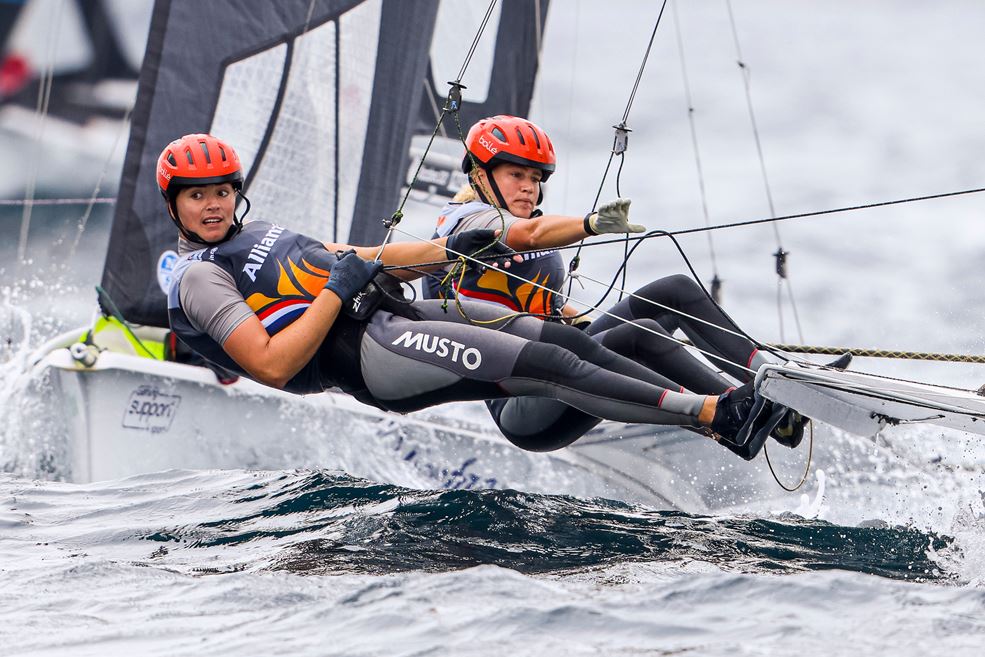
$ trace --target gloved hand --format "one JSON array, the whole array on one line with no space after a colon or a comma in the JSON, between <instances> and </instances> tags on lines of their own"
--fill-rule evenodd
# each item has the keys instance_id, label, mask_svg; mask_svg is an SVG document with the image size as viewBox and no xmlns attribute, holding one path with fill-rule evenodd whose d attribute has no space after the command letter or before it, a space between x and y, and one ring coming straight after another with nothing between
<instances>
[{"instance_id":1,"label":"gloved hand","mask_svg":"<svg viewBox=\"0 0 985 657\"><path fill-rule=\"evenodd\" d=\"M348 301L370 283L377 274L382 270L383 264L380 260L368 261L359 257L353 250L349 250L339 256L339 260L331 269L330 276L324 287L334 293L344 302Z\"/></svg>"},{"instance_id":2,"label":"gloved hand","mask_svg":"<svg viewBox=\"0 0 985 657\"><path fill-rule=\"evenodd\" d=\"M593 320L587 316L579 316L572 319L567 320L570 325L575 327L580 330L584 331L591 325Z\"/></svg>"},{"instance_id":3,"label":"gloved hand","mask_svg":"<svg viewBox=\"0 0 985 657\"><path fill-rule=\"evenodd\" d=\"M646 230L643 225L629 223L629 207L631 203L630 199L620 198L602 205L597 211L586 216L584 222L584 228L586 232L592 235L623 233L640 233Z\"/></svg>"},{"instance_id":4,"label":"gloved hand","mask_svg":"<svg viewBox=\"0 0 985 657\"><path fill-rule=\"evenodd\" d=\"M453 261L462 255L473 256L477 254L481 257L490 256L503 256L507 257L516 254L511 248L498 240L497 231L492 229L475 229L453 234L448 237L446 244L446 258ZM476 263L469 263L471 267Z\"/></svg>"}]
</instances>

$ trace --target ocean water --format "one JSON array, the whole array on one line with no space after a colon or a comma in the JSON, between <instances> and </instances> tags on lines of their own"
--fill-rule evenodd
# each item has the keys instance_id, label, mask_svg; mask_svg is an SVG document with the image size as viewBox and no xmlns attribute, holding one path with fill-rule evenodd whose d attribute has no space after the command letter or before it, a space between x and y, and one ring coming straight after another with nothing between
<instances>
[{"instance_id":1,"label":"ocean water","mask_svg":"<svg viewBox=\"0 0 985 657\"><path fill-rule=\"evenodd\" d=\"M778 655L981 654L985 639L985 453L980 437L916 425L890 429L873 441L817 426L810 475L803 489L761 506L706 517L622 502L515 490L439 490L424 476L393 484L392 458L367 434L363 477L337 470L173 470L86 484L58 481L61 462L0 474L0 651L12 655L248 654L337 655ZM776 215L792 214L985 186L985 100L980 38L985 6L971 0L791 3L758 0L733 4ZM985 196L971 195L779 223L805 343L981 354L985 344L979 262L985 250ZM712 224L770 217L726 2L676 3L703 175L696 171L673 12L665 15L628 121L633 130L618 185L612 171L601 197L630 196L634 218L651 228L682 229L704 225L701 185ZM590 208L659 6L648 2L554 2L532 116L553 136L561 167L547 190L546 211L581 215ZM26 353L63 329L89 320L105 251L108 211L83 220L83 209L34 211L25 264L14 261L21 213L2 208L0 303L0 463L26 454L52 437L38 434L16 376ZM799 341L785 287L778 305L772 254L778 247L772 226L715 231L690 237L680 243L705 282L716 271L725 281L725 305L747 331L765 341ZM853 368L973 389L985 382L981 366L859 359ZM652 241L632 257L627 288L682 270L681 256L665 241ZM586 277L607 281L622 258L621 245L585 250L579 299L595 302L602 291ZM783 481L794 482L807 457L803 451L772 453ZM407 230L429 235L429 208L416 207Z\"/></svg>"}]
</instances>

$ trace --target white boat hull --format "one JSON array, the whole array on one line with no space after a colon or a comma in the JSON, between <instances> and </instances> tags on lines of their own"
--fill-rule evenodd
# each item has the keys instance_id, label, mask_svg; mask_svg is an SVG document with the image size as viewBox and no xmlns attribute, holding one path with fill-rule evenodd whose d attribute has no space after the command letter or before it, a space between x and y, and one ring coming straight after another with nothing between
<instances>
[{"instance_id":1,"label":"white boat hull","mask_svg":"<svg viewBox=\"0 0 985 657\"><path fill-rule=\"evenodd\" d=\"M757 389L766 398L796 409L805 415L860 436L872 437L889 425L927 423L985 436L985 396L965 390L851 372L815 368L804 365L788 364L765 366L757 375Z\"/></svg>"},{"instance_id":2,"label":"white boat hull","mask_svg":"<svg viewBox=\"0 0 985 657\"><path fill-rule=\"evenodd\" d=\"M324 468L342 470L356 476L417 488L511 488L532 492L608 498L702 514L774 498L779 491L764 469L743 462L703 436L677 428L605 423L569 448L550 453L528 453L513 446L494 431L454 417L423 412L406 416L385 413L342 394L328 393L298 397L242 379L231 385L220 385L211 371L203 368L104 351L90 367L82 366L66 348L53 348L25 372L23 385L32 390L33 414L43 417L49 444L34 455L40 462L70 463L68 470L51 474L78 482L114 479L169 469L265 469Z\"/></svg>"}]
</instances>

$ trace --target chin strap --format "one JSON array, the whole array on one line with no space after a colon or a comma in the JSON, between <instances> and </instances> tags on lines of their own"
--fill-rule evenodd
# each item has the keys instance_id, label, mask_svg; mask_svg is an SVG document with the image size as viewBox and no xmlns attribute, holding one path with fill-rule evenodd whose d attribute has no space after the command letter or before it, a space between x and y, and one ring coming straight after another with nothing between
<instances>
[{"instance_id":1,"label":"chin strap","mask_svg":"<svg viewBox=\"0 0 985 657\"><path fill-rule=\"evenodd\" d=\"M237 217L234 212L233 222L227 231L226 235L218 241L210 242L203 239L196 233L185 228L178 218L177 208L174 199L169 199L168 203L171 210L170 217L183 237L191 242L205 246L214 246L225 242L231 239L239 233L243 227L243 221L251 209L251 204L249 200L238 188L235 193L245 202L246 207L241 217Z\"/></svg>"},{"instance_id":2,"label":"chin strap","mask_svg":"<svg viewBox=\"0 0 985 657\"><path fill-rule=\"evenodd\" d=\"M481 200L490 205L494 205L508 211L508 206L492 174L492 169L487 169L483 167L489 187L495 196L495 201L487 197L482 186L477 184L469 176L469 184L477 194ZM540 206L543 201L543 190L542 183L538 183L538 198L535 206Z\"/></svg>"}]
</instances>

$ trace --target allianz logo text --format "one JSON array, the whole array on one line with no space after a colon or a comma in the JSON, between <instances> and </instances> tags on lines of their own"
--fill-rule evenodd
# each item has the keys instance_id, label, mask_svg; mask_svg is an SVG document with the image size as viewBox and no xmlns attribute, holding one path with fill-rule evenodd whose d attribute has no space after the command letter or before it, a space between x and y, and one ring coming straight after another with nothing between
<instances>
[{"instance_id":1,"label":"allianz logo text","mask_svg":"<svg viewBox=\"0 0 985 657\"><path fill-rule=\"evenodd\" d=\"M475 370L481 365L482 357L480 352L477 348L468 347L451 339L412 331L407 331L391 343L394 345L417 349L416 350L434 354L440 358L451 358L452 362L458 363L461 357L461 362L468 370Z\"/></svg>"}]
</instances>

